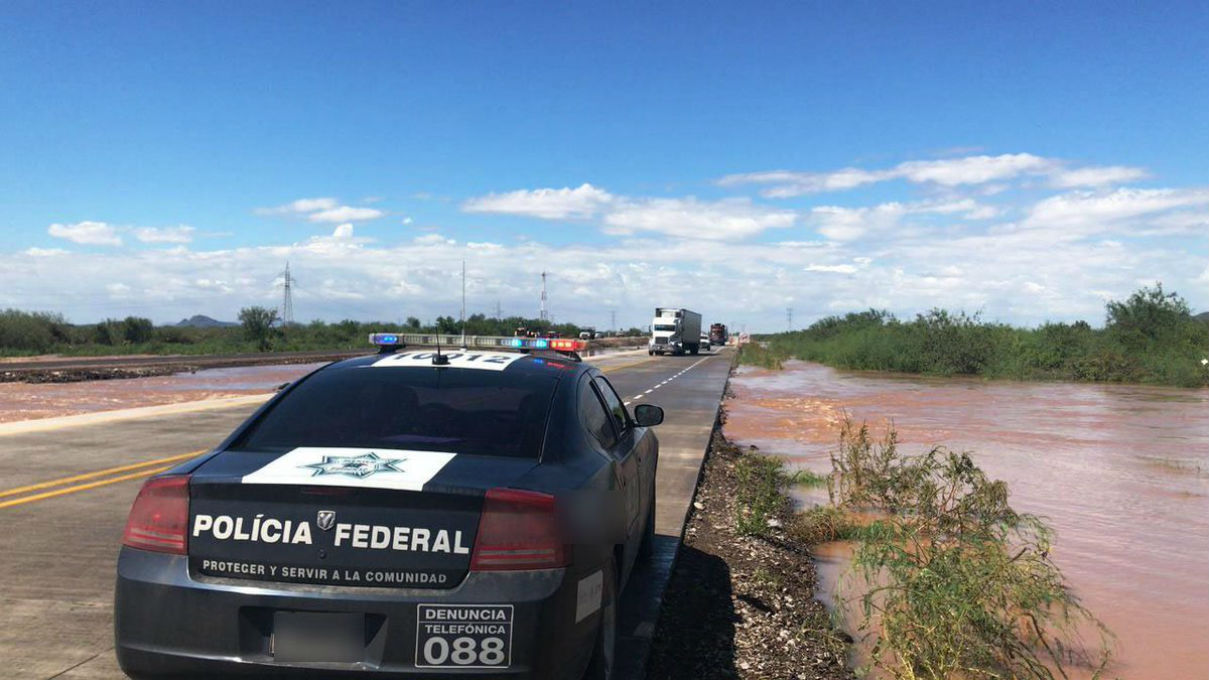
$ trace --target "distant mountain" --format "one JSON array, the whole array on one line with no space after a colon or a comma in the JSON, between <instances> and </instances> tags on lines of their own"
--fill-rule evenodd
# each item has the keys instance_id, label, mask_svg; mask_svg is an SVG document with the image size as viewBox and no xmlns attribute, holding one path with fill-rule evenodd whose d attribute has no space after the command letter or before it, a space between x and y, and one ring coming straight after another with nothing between
<instances>
[{"instance_id":1,"label":"distant mountain","mask_svg":"<svg viewBox=\"0 0 1209 680\"><path fill-rule=\"evenodd\" d=\"M204 315L195 315L187 319L184 319L175 325L178 327L192 327L201 328L224 327L231 327L239 325L232 322L223 322Z\"/></svg>"},{"instance_id":2,"label":"distant mountain","mask_svg":"<svg viewBox=\"0 0 1209 680\"><path fill-rule=\"evenodd\" d=\"M1207 311L1194 315L1194 318L1203 322L1209 323L1209 311Z\"/></svg>"}]
</instances>

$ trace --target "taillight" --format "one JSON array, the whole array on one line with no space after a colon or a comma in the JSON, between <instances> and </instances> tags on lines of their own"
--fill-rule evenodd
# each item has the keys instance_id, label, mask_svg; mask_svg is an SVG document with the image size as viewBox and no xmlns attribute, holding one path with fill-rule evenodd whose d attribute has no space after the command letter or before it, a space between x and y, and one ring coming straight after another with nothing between
<instances>
[{"instance_id":1,"label":"taillight","mask_svg":"<svg viewBox=\"0 0 1209 680\"><path fill-rule=\"evenodd\" d=\"M488 490L485 497L471 562L471 569L479 571L502 570L544 569L566 566L566 552L553 496L531 491L498 488Z\"/></svg>"},{"instance_id":2,"label":"taillight","mask_svg":"<svg viewBox=\"0 0 1209 680\"><path fill-rule=\"evenodd\" d=\"M189 507L188 486L189 476L168 476L152 478L145 483L134 502L129 514L123 537L123 544L133 548L182 555L186 554L186 543Z\"/></svg>"}]
</instances>

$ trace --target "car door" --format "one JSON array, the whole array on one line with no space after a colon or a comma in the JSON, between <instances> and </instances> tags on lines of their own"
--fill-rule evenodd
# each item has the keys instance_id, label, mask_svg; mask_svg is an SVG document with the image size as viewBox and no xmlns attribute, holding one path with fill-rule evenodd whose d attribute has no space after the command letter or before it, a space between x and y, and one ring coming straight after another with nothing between
<instances>
[{"instance_id":1,"label":"car door","mask_svg":"<svg viewBox=\"0 0 1209 680\"><path fill-rule=\"evenodd\" d=\"M645 498L650 495L644 491L649 481L643 473L645 466L641 453L643 449L638 446L637 432L632 419L620 398L605 377L597 375L593 380L595 386L609 412L614 426L619 435L614 454L621 463L627 477L626 500L628 508L632 508L631 523L627 532L628 543L632 544L635 549L640 541L648 502Z\"/></svg>"},{"instance_id":2,"label":"car door","mask_svg":"<svg viewBox=\"0 0 1209 680\"><path fill-rule=\"evenodd\" d=\"M624 533L623 542L626 548L623 563L619 565L625 574L634 554L632 538L639 520L641 511L641 490L638 484L637 458L632 454L633 433L619 429L613 412L608 408L599 388L591 376L585 376L581 382L578 395L580 416L583 426L591 435L599 450L609 457L612 462L614 488L620 498L620 506L623 516L618 529Z\"/></svg>"}]
</instances>

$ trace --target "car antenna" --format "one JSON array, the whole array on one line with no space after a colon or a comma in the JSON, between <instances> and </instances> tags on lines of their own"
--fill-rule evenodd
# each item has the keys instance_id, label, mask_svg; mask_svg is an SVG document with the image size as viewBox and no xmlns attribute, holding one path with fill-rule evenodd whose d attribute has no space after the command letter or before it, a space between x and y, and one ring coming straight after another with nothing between
<instances>
[{"instance_id":1,"label":"car antenna","mask_svg":"<svg viewBox=\"0 0 1209 680\"><path fill-rule=\"evenodd\" d=\"M449 358L441 353L440 346L440 333L436 337L436 352L432 358L432 365L437 366L444 366L449 365Z\"/></svg>"}]
</instances>

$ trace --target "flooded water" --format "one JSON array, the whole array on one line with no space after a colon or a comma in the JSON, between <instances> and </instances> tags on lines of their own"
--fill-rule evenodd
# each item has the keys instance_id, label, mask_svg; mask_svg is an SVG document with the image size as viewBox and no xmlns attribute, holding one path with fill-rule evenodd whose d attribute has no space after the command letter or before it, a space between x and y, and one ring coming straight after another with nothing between
<instances>
[{"instance_id":1,"label":"flooded water","mask_svg":"<svg viewBox=\"0 0 1209 680\"><path fill-rule=\"evenodd\" d=\"M796 464L826 473L845 413L879 426L893 420L904 452L916 454L935 444L972 452L976 462L992 476L1009 482L1014 508L1047 517L1058 533L1053 556L1087 606L1118 635L1112 676L1138 680L1209 678L1209 391L1135 386L1046 383L986 382L974 379L938 379L841 372L813 364L790 362L780 373L744 367L730 383L736 398L728 403L727 436L737 443L758 445L764 452L783 454Z\"/></svg>"},{"instance_id":2,"label":"flooded water","mask_svg":"<svg viewBox=\"0 0 1209 680\"><path fill-rule=\"evenodd\" d=\"M323 365L323 363L252 366L212 369L155 377L64 383L29 384L23 383L0 383L0 423L111 410L271 392L280 384L294 380Z\"/></svg>"}]
</instances>

